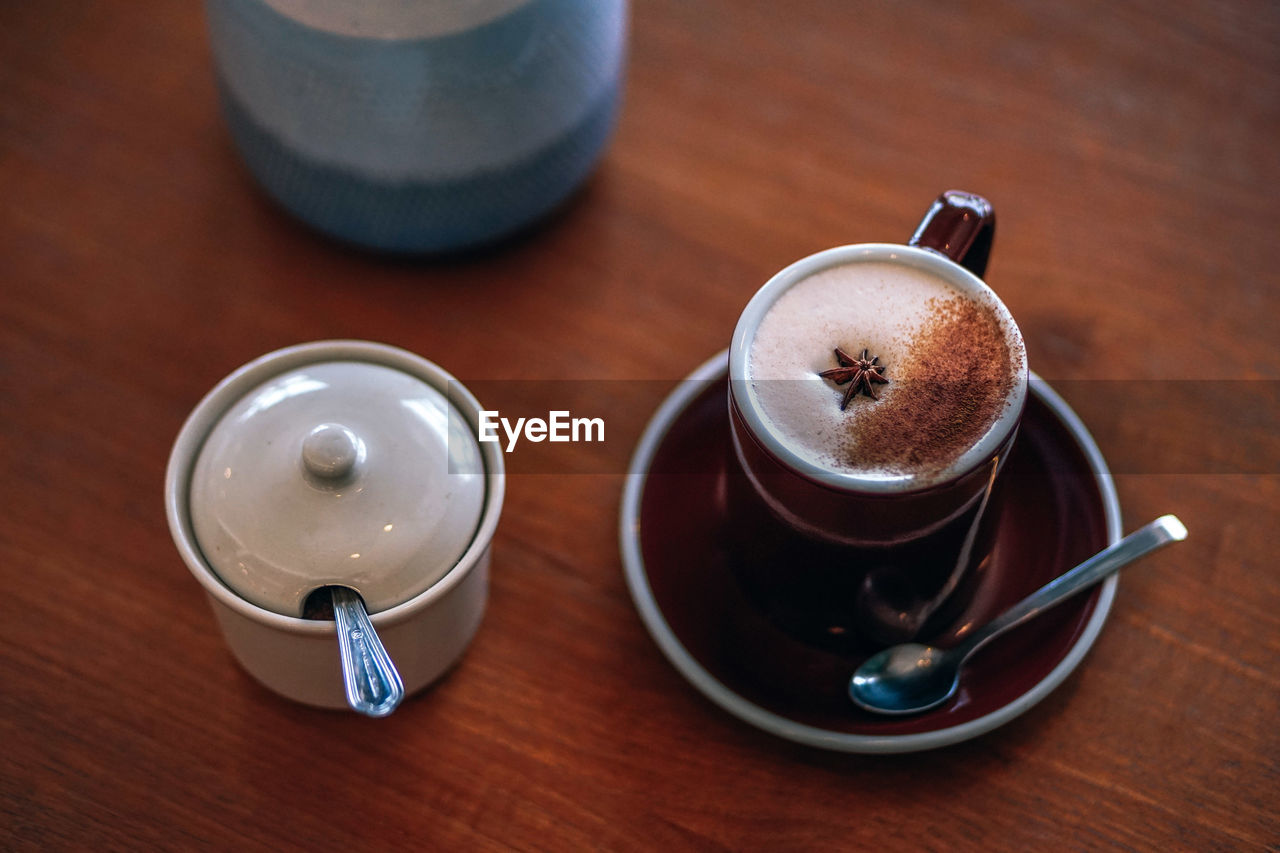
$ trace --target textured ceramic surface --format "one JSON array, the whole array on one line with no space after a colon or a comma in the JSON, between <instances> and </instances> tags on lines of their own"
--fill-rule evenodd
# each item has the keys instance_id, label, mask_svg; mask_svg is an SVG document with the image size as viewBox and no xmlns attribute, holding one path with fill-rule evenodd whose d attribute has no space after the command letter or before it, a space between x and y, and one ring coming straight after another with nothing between
<instances>
[{"instance_id":1,"label":"textured ceramic surface","mask_svg":"<svg viewBox=\"0 0 1280 853\"><path fill-rule=\"evenodd\" d=\"M223 112L241 154L258 181L292 213L329 234L374 248L412 252L446 251L489 241L536 220L565 198L592 171L614 127L623 77L628 6L625 0L485 0L479 3L330 0L205 0Z\"/></svg>"},{"instance_id":2,"label":"textured ceramic surface","mask_svg":"<svg viewBox=\"0 0 1280 853\"><path fill-rule=\"evenodd\" d=\"M214 571L235 592L258 606L287 615L302 615L305 598L318 587L340 584L358 591L373 614L421 593L454 565L470 543L480 522L485 492L484 466L473 430L441 391L402 370L366 362L341 361L312 364L272 377L230 405L204 441L192 475L190 512L199 548Z\"/></svg>"},{"instance_id":3,"label":"textured ceramic surface","mask_svg":"<svg viewBox=\"0 0 1280 853\"><path fill-rule=\"evenodd\" d=\"M481 404L447 372L419 356L393 347L361 341L327 341L299 345L265 355L229 375L196 406L179 433L168 463L165 488L166 513L173 539L187 567L206 592L231 652L247 671L270 689L297 701L330 708L346 708L334 622L281 614L248 601L218 577L199 545L191 517L191 492L196 461L207 439L230 409L270 380L324 363L351 362L381 366L411 376L442 393L474 435ZM480 624L487 599L489 546L500 516L505 489L504 464L497 444L484 444L480 451L484 479L481 514L462 553L446 572L423 590L371 615L372 621L399 671L408 694L429 685L458 661ZM335 451L322 440L310 455L313 465L339 471L347 465L340 437ZM368 434L363 461L357 451L351 461L353 469L373 458L373 433ZM307 465L300 446L292 464L301 471ZM312 430L304 430L300 440L304 445ZM347 425L353 434L359 434L359 426Z\"/></svg>"},{"instance_id":4,"label":"textured ceramic surface","mask_svg":"<svg viewBox=\"0 0 1280 853\"><path fill-rule=\"evenodd\" d=\"M747 601L734 582L728 542L741 533L725 510L722 485L732 453L725 415L726 357L723 353L702 366L664 402L643 434L634 456L622 499L620 538L625 577L641 618L667 659L708 699L747 723L775 735L820 748L850 752L905 752L936 748L972 738L999 727L1044 699L1080 664L1104 625L1116 590L1116 576L999 639L969 664L959 694L941 708L908 718L882 717L857 709L847 697L848 680L866 653L841 653L796 641L772 626ZM979 592L939 641L948 646L968 623L985 622L1038 587L1120 538L1120 507L1105 461L1081 421L1046 384L1033 378L1021 434L1003 476L1010 492L998 530L998 540Z\"/></svg>"}]
</instances>

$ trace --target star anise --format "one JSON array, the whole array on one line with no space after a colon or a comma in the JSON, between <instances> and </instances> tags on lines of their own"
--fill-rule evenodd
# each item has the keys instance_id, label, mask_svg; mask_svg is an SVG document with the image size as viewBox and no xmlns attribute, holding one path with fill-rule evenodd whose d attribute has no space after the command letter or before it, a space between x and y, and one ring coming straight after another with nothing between
<instances>
[{"instance_id":1,"label":"star anise","mask_svg":"<svg viewBox=\"0 0 1280 853\"><path fill-rule=\"evenodd\" d=\"M839 367L820 372L819 377L834 381L836 385L850 384L844 394L839 407L844 411L851 399L857 395L860 391L873 399L877 399L874 388L875 383L885 384L890 381L883 376L886 366L878 364L878 356L869 358L868 348L863 348L861 358L854 359L837 346L834 351Z\"/></svg>"}]
</instances>

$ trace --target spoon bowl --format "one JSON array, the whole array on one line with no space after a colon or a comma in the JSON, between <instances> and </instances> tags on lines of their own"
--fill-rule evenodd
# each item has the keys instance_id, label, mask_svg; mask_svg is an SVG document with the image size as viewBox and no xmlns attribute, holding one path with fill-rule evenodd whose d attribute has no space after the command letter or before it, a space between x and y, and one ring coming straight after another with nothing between
<instances>
[{"instance_id":1,"label":"spoon bowl","mask_svg":"<svg viewBox=\"0 0 1280 853\"><path fill-rule=\"evenodd\" d=\"M854 674L850 688L854 701L865 707L872 705L877 708L894 707L904 704L914 708L931 708L941 704L951 697L958 687L958 682L947 663L946 652L924 644L906 643L881 651L865 662Z\"/></svg>"},{"instance_id":2,"label":"spoon bowl","mask_svg":"<svg viewBox=\"0 0 1280 853\"><path fill-rule=\"evenodd\" d=\"M1138 530L1049 583L968 636L954 648L943 650L916 643L899 644L875 654L858 667L849 683L849 695L854 703L865 710L888 715L905 715L923 712L942 705L957 692L962 668L971 655L992 639L1101 581L1125 565L1167 544L1187 538L1186 528L1175 516L1166 515Z\"/></svg>"}]
</instances>

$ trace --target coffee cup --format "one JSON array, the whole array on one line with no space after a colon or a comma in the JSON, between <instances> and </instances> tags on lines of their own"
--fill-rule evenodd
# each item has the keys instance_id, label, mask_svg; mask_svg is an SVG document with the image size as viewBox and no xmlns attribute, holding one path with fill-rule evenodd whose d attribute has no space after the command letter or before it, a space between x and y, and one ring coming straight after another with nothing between
<instances>
[{"instance_id":1,"label":"coffee cup","mask_svg":"<svg viewBox=\"0 0 1280 853\"><path fill-rule=\"evenodd\" d=\"M980 582L998 512L999 474L1014 442L1027 394L1028 373L1022 336L1007 308L981 278L993 242L995 219L990 203L978 196L953 190L939 196L907 244L856 244L820 251L785 268L766 283L749 302L736 327L729 355L729 414L734 454L726 488L734 525L735 575L748 599L776 625L808 643L861 648L930 637L948 624Z\"/></svg>"}]
</instances>

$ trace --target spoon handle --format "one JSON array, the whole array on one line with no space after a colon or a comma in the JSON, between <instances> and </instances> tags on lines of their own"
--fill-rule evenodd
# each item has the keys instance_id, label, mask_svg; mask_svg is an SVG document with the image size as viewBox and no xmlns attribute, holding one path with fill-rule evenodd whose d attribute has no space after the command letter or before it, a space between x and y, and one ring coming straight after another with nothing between
<instances>
[{"instance_id":1,"label":"spoon handle","mask_svg":"<svg viewBox=\"0 0 1280 853\"><path fill-rule=\"evenodd\" d=\"M1174 515L1165 515L1146 525L1047 584L998 616L972 635L953 651L966 657L990 640L1106 578L1123 566L1169 543L1186 539L1186 527Z\"/></svg>"},{"instance_id":2,"label":"spoon handle","mask_svg":"<svg viewBox=\"0 0 1280 853\"><path fill-rule=\"evenodd\" d=\"M374 717L384 716L392 712L405 695L399 674L376 633L360 595L345 587L335 586L330 588L337 629L346 697L351 707L358 712Z\"/></svg>"}]
</instances>

